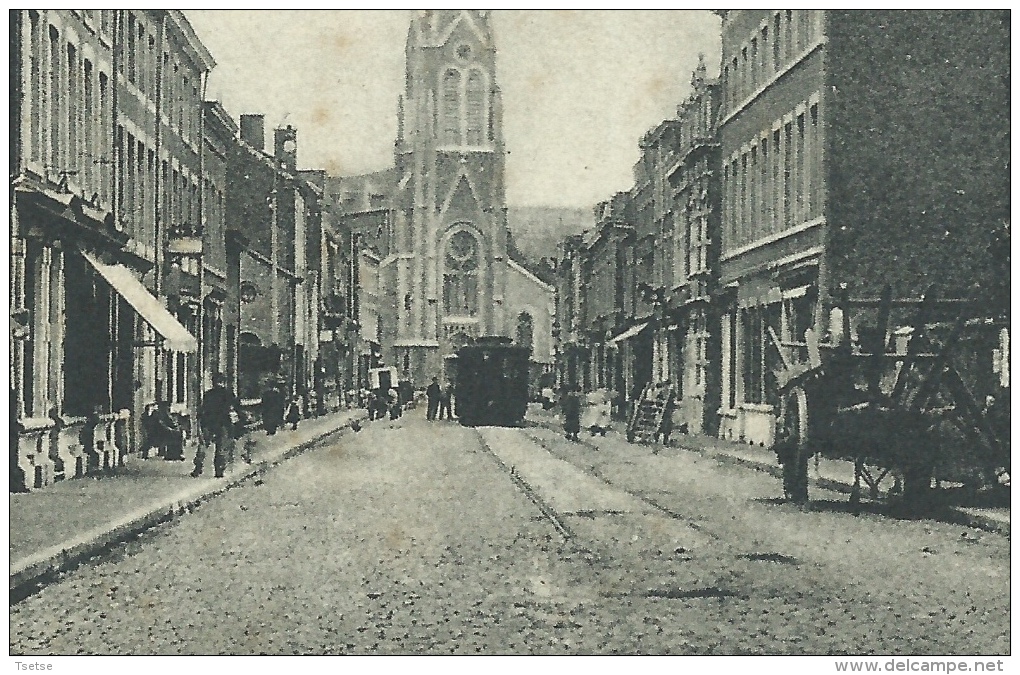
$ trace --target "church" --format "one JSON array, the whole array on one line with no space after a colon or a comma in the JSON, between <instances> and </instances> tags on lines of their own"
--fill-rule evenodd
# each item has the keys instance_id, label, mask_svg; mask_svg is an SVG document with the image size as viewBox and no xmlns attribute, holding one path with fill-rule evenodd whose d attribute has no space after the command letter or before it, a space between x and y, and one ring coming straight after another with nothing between
<instances>
[{"instance_id":1,"label":"church","mask_svg":"<svg viewBox=\"0 0 1020 675\"><path fill-rule=\"evenodd\" d=\"M481 336L504 336L532 349L532 379L536 384L543 373L551 373L554 360L552 325L555 315L555 289L529 270L508 229L505 196L505 152L502 131L502 99L496 79L496 53L489 11L483 10L418 11L412 19L407 36L405 90L398 104L399 122L392 169L358 176L329 177L325 194L344 226L353 229L370 253L361 269L361 283L375 287L375 307L370 321L362 320L362 341L386 364L406 373L418 387L434 376L451 376L450 359L460 347Z\"/></svg>"}]
</instances>

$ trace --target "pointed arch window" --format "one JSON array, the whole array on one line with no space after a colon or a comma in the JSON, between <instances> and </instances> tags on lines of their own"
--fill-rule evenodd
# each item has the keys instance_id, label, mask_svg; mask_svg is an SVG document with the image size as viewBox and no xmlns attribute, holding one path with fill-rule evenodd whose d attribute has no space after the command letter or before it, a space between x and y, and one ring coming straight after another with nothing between
<instances>
[{"instance_id":1,"label":"pointed arch window","mask_svg":"<svg viewBox=\"0 0 1020 675\"><path fill-rule=\"evenodd\" d=\"M476 316L478 312L478 277L480 249L476 237L468 231L462 230L455 233L447 243L444 260L444 291L443 296L445 313L449 315L464 316Z\"/></svg>"},{"instance_id":2,"label":"pointed arch window","mask_svg":"<svg viewBox=\"0 0 1020 675\"><path fill-rule=\"evenodd\" d=\"M466 85L466 125L466 145L481 146L485 141L487 125L486 85L484 73L477 69L472 69L469 73Z\"/></svg>"},{"instance_id":3,"label":"pointed arch window","mask_svg":"<svg viewBox=\"0 0 1020 675\"><path fill-rule=\"evenodd\" d=\"M526 347L533 350L534 330L534 322L531 314L525 311L520 313L517 319L515 335L515 339L518 346Z\"/></svg>"},{"instance_id":4,"label":"pointed arch window","mask_svg":"<svg viewBox=\"0 0 1020 675\"><path fill-rule=\"evenodd\" d=\"M461 139L461 72L455 68L450 68L445 71L442 79L441 106L441 142L448 144L459 144Z\"/></svg>"}]
</instances>

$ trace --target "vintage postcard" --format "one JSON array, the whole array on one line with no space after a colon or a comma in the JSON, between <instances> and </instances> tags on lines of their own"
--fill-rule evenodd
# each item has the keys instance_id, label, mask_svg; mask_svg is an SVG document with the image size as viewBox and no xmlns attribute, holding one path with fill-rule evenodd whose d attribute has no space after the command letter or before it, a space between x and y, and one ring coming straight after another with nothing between
<instances>
[{"instance_id":1,"label":"vintage postcard","mask_svg":"<svg viewBox=\"0 0 1020 675\"><path fill-rule=\"evenodd\" d=\"M783 671L1003 671L1010 657L1010 14L1008 10L388 10L19 10L10 11L10 659L16 670L59 669L57 656L604 655L716 656L680 666L703 673L743 657L782 656ZM337 662L303 661L302 666L333 670Z\"/></svg>"}]
</instances>

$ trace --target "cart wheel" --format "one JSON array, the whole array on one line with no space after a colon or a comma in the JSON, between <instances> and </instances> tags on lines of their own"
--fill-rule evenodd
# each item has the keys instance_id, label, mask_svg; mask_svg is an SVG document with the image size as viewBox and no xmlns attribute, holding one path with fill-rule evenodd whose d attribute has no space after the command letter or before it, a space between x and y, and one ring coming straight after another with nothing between
<instances>
[{"instance_id":1,"label":"cart wheel","mask_svg":"<svg viewBox=\"0 0 1020 675\"><path fill-rule=\"evenodd\" d=\"M806 392L800 387L795 387L784 396L781 401L777 443L780 447L780 459L783 464L784 495L786 499L798 504L805 504L808 500L808 463L809 455L808 418L808 406Z\"/></svg>"}]
</instances>

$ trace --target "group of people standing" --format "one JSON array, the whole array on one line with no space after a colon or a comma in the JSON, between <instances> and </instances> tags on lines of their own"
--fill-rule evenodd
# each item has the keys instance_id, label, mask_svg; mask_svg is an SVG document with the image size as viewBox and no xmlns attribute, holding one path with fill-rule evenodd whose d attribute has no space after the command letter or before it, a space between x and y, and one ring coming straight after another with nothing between
<instances>
[{"instance_id":1,"label":"group of people standing","mask_svg":"<svg viewBox=\"0 0 1020 675\"><path fill-rule=\"evenodd\" d=\"M452 392L452 386L448 383L440 385L438 377L433 377L430 385L426 388L427 408L427 421L435 421L438 413L438 419L443 421L445 413L445 419L452 419L452 410L451 406Z\"/></svg>"},{"instance_id":2,"label":"group of people standing","mask_svg":"<svg viewBox=\"0 0 1020 675\"><path fill-rule=\"evenodd\" d=\"M249 429L240 399L229 387L227 377L222 374L215 374L211 388L204 392L198 412L198 439L192 476L197 477L203 475L208 448L213 448L213 470L216 477L223 477L227 465L233 462L235 441L246 435ZM147 441L142 456L147 459L153 448L167 461L184 461L185 430L172 413L168 402L160 402L150 407L143 418L143 430ZM268 435L275 435L277 430L289 425L292 430L296 430L302 414L300 397L288 397L285 384L279 379L269 379L262 394L261 405L262 424ZM250 463L254 440L249 438L244 445L244 459Z\"/></svg>"},{"instance_id":3,"label":"group of people standing","mask_svg":"<svg viewBox=\"0 0 1020 675\"><path fill-rule=\"evenodd\" d=\"M296 430L301 417L301 400L297 397L292 397L289 401L285 391L285 384L280 380L270 380L262 394L261 401L261 411L264 427L268 435L275 435L276 431L286 425L290 425L292 430Z\"/></svg>"},{"instance_id":4,"label":"group of people standing","mask_svg":"<svg viewBox=\"0 0 1020 675\"><path fill-rule=\"evenodd\" d=\"M404 407L413 400L414 391L413 386L409 380L405 379L388 388L379 387L364 394L366 407L370 421L385 418L388 414L390 420L395 420L401 417Z\"/></svg>"}]
</instances>

